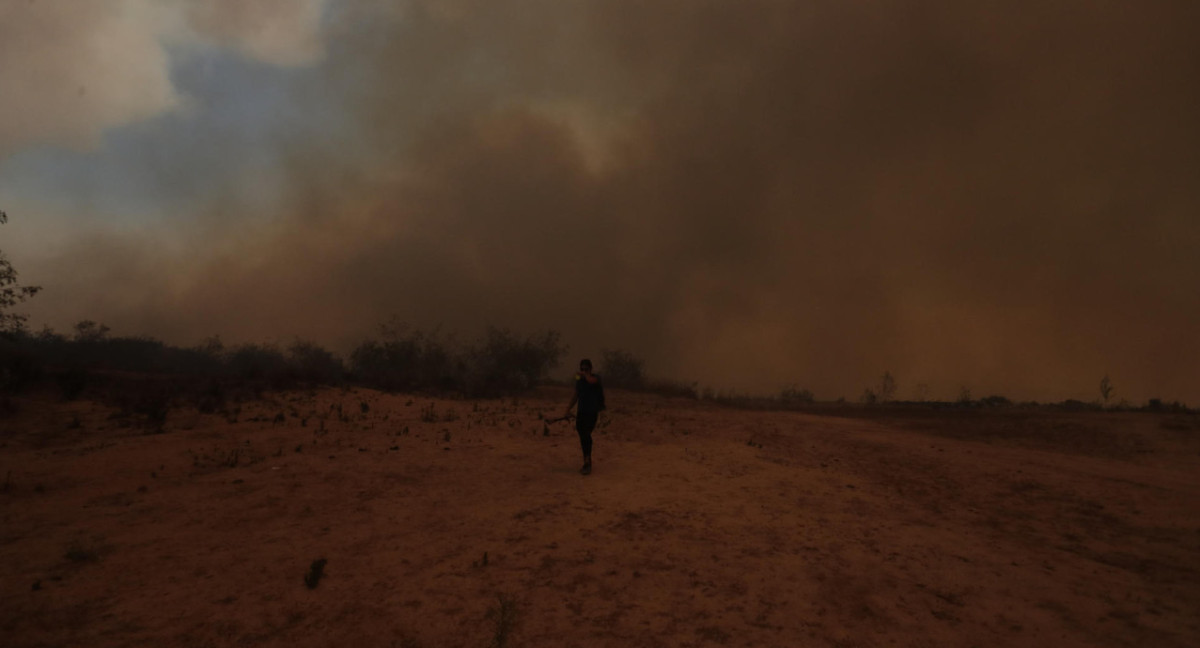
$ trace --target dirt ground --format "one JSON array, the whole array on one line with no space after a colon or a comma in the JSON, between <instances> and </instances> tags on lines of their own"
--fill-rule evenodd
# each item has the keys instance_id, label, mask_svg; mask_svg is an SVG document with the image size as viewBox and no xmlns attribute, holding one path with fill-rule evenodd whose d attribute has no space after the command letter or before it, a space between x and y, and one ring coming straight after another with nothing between
<instances>
[{"instance_id":1,"label":"dirt ground","mask_svg":"<svg viewBox=\"0 0 1200 648\"><path fill-rule=\"evenodd\" d=\"M1136 413L936 412L858 416L839 412L754 412L611 390L596 438L595 472L581 477L578 439L567 423L546 424L568 401L568 391L549 388L518 400L454 401L353 389L279 393L212 415L177 407L157 434L99 404L34 394L16 400L17 412L0 419L0 639L5 646L381 646L405 648L455 646L1179 646L1200 646L1200 423L1193 415ZM305 585L316 559L327 560L314 589Z\"/></svg>"}]
</instances>

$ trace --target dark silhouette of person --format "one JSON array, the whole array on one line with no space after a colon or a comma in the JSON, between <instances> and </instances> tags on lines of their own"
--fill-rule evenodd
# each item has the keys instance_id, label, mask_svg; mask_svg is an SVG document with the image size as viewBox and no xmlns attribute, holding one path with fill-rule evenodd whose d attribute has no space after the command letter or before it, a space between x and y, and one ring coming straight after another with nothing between
<instances>
[{"instance_id":1,"label":"dark silhouette of person","mask_svg":"<svg viewBox=\"0 0 1200 648\"><path fill-rule=\"evenodd\" d=\"M576 429L579 435L584 462L580 472L584 475L591 474L592 460L591 455L593 443L592 432L595 428L600 411L605 410L605 401L603 387L599 375L593 373L591 360L585 358L580 361L579 371L576 375L574 393L566 409L566 416L570 416L571 408L578 403L576 418Z\"/></svg>"}]
</instances>

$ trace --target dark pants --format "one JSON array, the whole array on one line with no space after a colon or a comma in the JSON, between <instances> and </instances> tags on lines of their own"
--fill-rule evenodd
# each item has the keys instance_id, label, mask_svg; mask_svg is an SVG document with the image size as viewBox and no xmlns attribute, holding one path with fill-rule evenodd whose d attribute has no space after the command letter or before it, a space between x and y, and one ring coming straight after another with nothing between
<instances>
[{"instance_id":1,"label":"dark pants","mask_svg":"<svg viewBox=\"0 0 1200 648\"><path fill-rule=\"evenodd\" d=\"M579 434L582 452L585 458L590 458L593 443L591 434L595 427L598 419L598 413L586 413L580 412L576 418L576 429Z\"/></svg>"}]
</instances>

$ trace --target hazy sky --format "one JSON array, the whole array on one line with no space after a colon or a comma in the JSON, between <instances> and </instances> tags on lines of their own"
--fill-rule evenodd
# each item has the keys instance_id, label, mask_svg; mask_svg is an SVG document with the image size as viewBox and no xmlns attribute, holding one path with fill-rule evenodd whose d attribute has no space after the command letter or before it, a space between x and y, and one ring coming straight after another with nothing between
<instances>
[{"instance_id":1,"label":"hazy sky","mask_svg":"<svg viewBox=\"0 0 1200 648\"><path fill-rule=\"evenodd\" d=\"M10 214L0 245L25 280L45 290L25 306L32 325L67 330L81 318L105 322L118 334L145 334L188 346L216 333L229 342L311 338L343 352L390 318L472 334L488 323L524 332L559 329L578 356L621 347L645 358L651 373L719 388L771 392L791 383L825 398L856 398L887 369L897 377L902 399L924 384L933 398L999 393L1021 399L1098 398L1100 377L1111 375L1118 398L1200 400L1200 54L1196 41L1200 4L1193 0L406 0L0 0L0 207Z\"/></svg>"}]
</instances>

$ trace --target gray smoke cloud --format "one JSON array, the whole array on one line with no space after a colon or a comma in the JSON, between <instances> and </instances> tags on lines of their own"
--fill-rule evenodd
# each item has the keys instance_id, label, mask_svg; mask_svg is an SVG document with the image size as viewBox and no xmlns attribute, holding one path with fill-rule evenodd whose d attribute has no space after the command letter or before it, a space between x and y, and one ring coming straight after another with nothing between
<instances>
[{"instance_id":1,"label":"gray smoke cloud","mask_svg":"<svg viewBox=\"0 0 1200 648\"><path fill-rule=\"evenodd\" d=\"M578 356L620 346L646 358L653 373L721 388L769 391L794 383L826 398L855 397L886 369L899 377L901 398L922 382L934 397L953 398L961 387L1018 398L1097 397L1100 376L1111 374L1122 398L1191 398L1200 390L1197 287L1200 198L1200 91L1190 25L1200 24L1200 9L1192 2L807 2L411 2L382 14L367 3L343 4L327 26L317 84L296 88L296 101L334 101L350 119L334 138L278 139L283 196L269 214L245 224L235 196L212 196L184 232L82 236L63 253L29 262L46 290L28 309L36 320L101 319L119 331L143 332L187 343L218 332L230 339L309 337L344 349L390 316L471 333L487 323L564 332Z\"/></svg>"},{"instance_id":2,"label":"gray smoke cloud","mask_svg":"<svg viewBox=\"0 0 1200 648\"><path fill-rule=\"evenodd\" d=\"M133 122L176 107L181 102L170 81L166 55L156 40L153 15L121 16L114 2L35 2L8 0L0 3L0 89L4 89L0 107L0 160L22 147L35 144L51 144L83 149L96 147L104 128Z\"/></svg>"},{"instance_id":3,"label":"gray smoke cloud","mask_svg":"<svg viewBox=\"0 0 1200 648\"><path fill-rule=\"evenodd\" d=\"M106 130L187 108L187 99L178 92L171 78L169 48L227 47L253 60L283 66L302 65L318 61L325 55L321 20L329 0L208 0L202 3L179 0L3 0L0 4L0 83L5 98L0 103L0 160L28 146L51 145L88 151L98 147Z\"/></svg>"}]
</instances>

